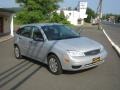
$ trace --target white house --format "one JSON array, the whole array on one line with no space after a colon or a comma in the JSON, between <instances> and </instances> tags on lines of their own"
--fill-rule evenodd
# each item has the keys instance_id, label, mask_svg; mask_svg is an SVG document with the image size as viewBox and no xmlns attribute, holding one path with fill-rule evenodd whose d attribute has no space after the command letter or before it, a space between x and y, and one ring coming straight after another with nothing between
<instances>
[{"instance_id":1,"label":"white house","mask_svg":"<svg viewBox=\"0 0 120 90\"><path fill-rule=\"evenodd\" d=\"M6 34L10 33L11 36L13 36L13 18L14 12L7 9L1 8L0 9L0 35Z\"/></svg>"},{"instance_id":2,"label":"white house","mask_svg":"<svg viewBox=\"0 0 120 90\"><path fill-rule=\"evenodd\" d=\"M67 19L71 24L76 25L83 25L84 23L84 18L87 18L86 10L87 8L87 2L86 1L82 1L78 3L78 5L77 10L69 10L61 9L57 10L57 13L61 13L61 11L65 13L64 14Z\"/></svg>"},{"instance_id":3,"label":"white house","mask_svg":"<svg viewBox=\"0 0 120 90\"><path fill-rule=\"evenodd\" d=\"M0 3L0 36L6 34L11 34L9 35L14 36L13 31L13 26L14 28L13 24L13 20L14 14L16 11L18 6L15 5L15 0L6 0L6 2L2 3Z\"/></svg>"}]
</instances>

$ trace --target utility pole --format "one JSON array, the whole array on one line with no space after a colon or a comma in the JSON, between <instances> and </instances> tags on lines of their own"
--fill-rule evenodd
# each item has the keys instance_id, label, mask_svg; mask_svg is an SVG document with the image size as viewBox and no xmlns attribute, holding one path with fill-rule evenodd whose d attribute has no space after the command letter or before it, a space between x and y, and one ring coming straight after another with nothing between
<instances>
[{"instance_id":1,"label":"utility pole","mask_svg":"<svg viewBox=\"0 0 120 90\"><path fill-rule=\"evenodd\" d=\"M103 0L99 0L99 3L97 9L97 16L98 18L102 18L102 4Z\"/></svg>"},{"instance_id":2,"label":"utility pole","mask_svg":"<svg viewBox=\"0 0 120 90\"><path fill-rule=\"evenodd\" d=\"M99 0L99 4L98 5L96 15L97 15L96 19L97 18L98 25L98 29L99 29L101 28L100 24L102 16L102 4L103 0Z\"/></svg>"}]
</instances>

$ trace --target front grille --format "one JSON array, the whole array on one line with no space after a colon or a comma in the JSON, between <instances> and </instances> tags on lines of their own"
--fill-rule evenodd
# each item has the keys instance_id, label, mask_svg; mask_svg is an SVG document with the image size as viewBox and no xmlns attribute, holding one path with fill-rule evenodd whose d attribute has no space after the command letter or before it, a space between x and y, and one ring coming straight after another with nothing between
<instances>
[{"instance_id":1,"label":"front grille","mask_svg":"<svg viewBox=\"0 0 120 90\"><path fill-rule=\"evenodd\" d=\"M89 51L84 53L86 56L95 55L99 54L100 53L100 49L96 49L96 50Z\"/></svg>"}]
</instances>

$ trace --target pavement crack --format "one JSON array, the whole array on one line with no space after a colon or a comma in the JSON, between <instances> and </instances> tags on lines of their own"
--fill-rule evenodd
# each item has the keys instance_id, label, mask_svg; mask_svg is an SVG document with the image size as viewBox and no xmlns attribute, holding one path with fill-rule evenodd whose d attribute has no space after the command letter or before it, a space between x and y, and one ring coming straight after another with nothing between
<instances>
[{"instance_id":1,"label":"pavement crack","mask_svg":"<svg viewBox=\"0 0 120 90\"><path fill-rule=\"evenodd\" d=\"M37 68L32 72L24 78L14 86L9 90L15 90L20 86L27 80L37 72L41 67L40 65L38 68Z\"/></svg>"},{"instance_id":2,"label":"pavement crack","mask_svg":"<svg viewBox=\"0 0 120 90\"><path fill-rule=\"evenodd\" d=\"M12 67L5 71L1 73L0 72L0 76L1 76L14 69L15 68L19 67L21 65L27 61L22 61L22 62Z\"/></svg>"},{"instance_id":3,"label":"pavement crack","mask_svg":"<svg viewBox=\"0 0 120 90\"><path fill-rule=\"evenodd\" d=\"M0 88L1 88L16 78L26 71L34 65L36 64L31 63L33 64L31 64L21 71L8 80L1 84L0 83Z\"/></svg>"},{"instance_id":4,"label":"pavement crack","mask_svg":"<svg viewBox=\"0 0 120 90\"><path fill-rule=\"evenodd\" d=\"M5 77L0 78L0 82L7 78L8 77L16 72L21 69L25 66L29 64L31 62L26 62L28 63L24 63L24 64L17 68L13 71L4 76Z\"/></svg>"}]
</instances>

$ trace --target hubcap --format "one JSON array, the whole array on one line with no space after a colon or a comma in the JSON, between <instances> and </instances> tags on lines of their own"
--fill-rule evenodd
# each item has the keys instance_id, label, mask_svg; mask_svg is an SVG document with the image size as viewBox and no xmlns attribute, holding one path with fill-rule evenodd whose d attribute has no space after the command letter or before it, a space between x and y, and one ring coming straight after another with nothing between
<instances>
[{"instance_id":1,"label":"hubcap","mask_svg":"<svg viewBox=\"0 0 120 90\"><path fill-rule=\"evenodd\" d=\"M15 53L16 57L17 57L21 56L19 54L19 50L16 46L15 48Z\"/></svg>"},{"instance_id":2,"label":"hubcap","mask_svg":"<svg viewBox=\"0 0 120 90\"><path fill-rule=\"evenodd\" d=\"M58 68L58 65L55 58L50 58L49 63L50 70L53 72L57 72Z\"/></svg>"}]
</instances>

